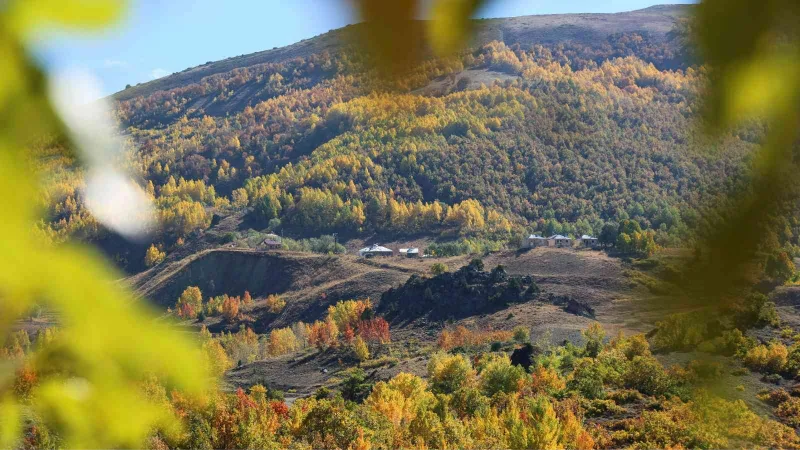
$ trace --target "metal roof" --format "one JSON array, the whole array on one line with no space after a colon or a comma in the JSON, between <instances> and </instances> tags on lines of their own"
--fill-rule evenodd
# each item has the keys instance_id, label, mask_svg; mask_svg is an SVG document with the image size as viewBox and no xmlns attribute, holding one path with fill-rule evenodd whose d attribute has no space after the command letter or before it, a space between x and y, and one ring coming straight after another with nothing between
<instances>
[{"instance_id":1,"label":"metal roof","mask_svg":"<svg viewBox=\"0 0 800 450\"><path fill-rule=\"evenodd\" d=\"M366 247L360 250L360 252L394 252L391 249L381 246L377 244L374 244L369 247Z\"/></svg>"}]
</instances>

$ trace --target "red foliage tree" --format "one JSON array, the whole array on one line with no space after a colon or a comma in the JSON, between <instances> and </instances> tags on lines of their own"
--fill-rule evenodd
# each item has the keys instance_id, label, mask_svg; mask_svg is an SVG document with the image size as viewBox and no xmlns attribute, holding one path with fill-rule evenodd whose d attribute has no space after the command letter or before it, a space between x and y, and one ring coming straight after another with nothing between
<instances>
[{"instance_id":1,"label":"red foliage tree","mask_svg":"<svg viewBox=\"0 0 800 450\"><path fill-rule=\"evenodd\" d=\"M355 337L355 333L353 329L353 328L348 325L345 329L343 333L343 338L347 344L353 343L352 342Z\"/></svg>"},{"instance_id":2,"label":"red foliage tree","mask_svg":"<svg viewBox=\"0 0 800 450\"><path fill-rule=\"evenodd\" d=\"M390 336L389 325L387 321L381 317L359 321L357 328L358 330L358 335L362 337L365 341L372 343L380 343L382 344L390 342Z\"/></svg>"}]
</instances>

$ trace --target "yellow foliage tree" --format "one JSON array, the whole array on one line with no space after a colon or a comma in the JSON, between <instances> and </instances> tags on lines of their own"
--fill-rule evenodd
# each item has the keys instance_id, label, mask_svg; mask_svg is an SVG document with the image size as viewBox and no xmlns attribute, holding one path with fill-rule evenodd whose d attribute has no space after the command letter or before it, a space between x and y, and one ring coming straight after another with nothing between
<instances>
[{"instance_id":1,"label":"yellow foliage tree","mask_svg":"<svg viewBox=\"0 0 800 450\"><path fill-rule=\"evenodd\" d=\"M179 316L183 318L195 318L202 310L202 294L199 288L195 286L190 286L185 289L179 298L176 304L176 309Z\"/></svg>"},{"instance_id":2,"label":"yellow foliage tree","mask_svg":"<svg viewBox=\"0 0 800 450\"><path fill-rule=\"evenodd\" d=\"M354 340L352 345L354 353L359 360L362 361L368 360L370 357L370 353L368 347L366 343L361 336L356 336Z\"/></svg>"},{"instance_id":3,"label":"yellow foliage tree","mask_svg":"<svg viewBox=\"0 0 800 450\"><path fill-rule=\"evenodd\" d=\"M166 252L160 251L153 243L146 252L144 262L147 267L152 267L159 264L164 260L166 256Z\"/></svg>"},{"instance_id":4,"label":"yellow foliage tree","mask_svg":"<svg viewBox=\"0 0 800 450\"><path fill-rule=\"evenodd\" d=\"M270 332L268 342L268 353L272 356L278 356L296 351L300 346L297 337L290 327L275 329Z\"/></svg>"},{"instance_id":5,"label":"yellow foliage tree","mask_svg":"<svg viewBox=\"0 0 800 450\"><path fill-rule=\"evenodd\" d=\"M284 308L286 304L285 300L283 300L280 296L272 294L268 296L266 300L266 305L268 312L275 314L280 313Z\"/></svg>"}]
</instances>

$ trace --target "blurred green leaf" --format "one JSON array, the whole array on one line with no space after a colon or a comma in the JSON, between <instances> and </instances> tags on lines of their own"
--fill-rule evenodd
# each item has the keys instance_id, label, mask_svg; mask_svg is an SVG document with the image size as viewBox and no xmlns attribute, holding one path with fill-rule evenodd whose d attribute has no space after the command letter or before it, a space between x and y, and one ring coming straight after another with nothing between
<instances>
[{"instance_id":1,"label":"blurred green leaf","mask_svg":"<svg viewBox=\"0 0 800 450\"><path fill-rule=\"evenodd\" d=\"M34 27L48 23L85 28L102 27L122 13L123 2L93 1L62 2L49 0L27 0L10 3L0 15L0 52L3 57L0 79L0 141L0 194L4 198L6 213L0 224L0 254L0 336L5 337L13 324L34 302L44 301L59 312L62 329L57 344L45 346L33 358L41 382L26 399L14 398L8 382L0 384L0 427L0 447L9 447L19 434L21 408L35 413L62 436L70 447L138 447L155 427L172 427L165 410L147 401L137 387L151 373L157 374L173 388L195 395L205 391L210 384L200 351L188 338L153 321L154 315L125 289L113 282L121 276L109 268L102 257L80 245L49 246L36 238L34 227L39 218L37 177L28 165L25 149L31 138L64 132L47 99L45 77L25 52L22 37ZM13 366L3 365L3 375L13 372Z\"/></svg>"}]
</instances>

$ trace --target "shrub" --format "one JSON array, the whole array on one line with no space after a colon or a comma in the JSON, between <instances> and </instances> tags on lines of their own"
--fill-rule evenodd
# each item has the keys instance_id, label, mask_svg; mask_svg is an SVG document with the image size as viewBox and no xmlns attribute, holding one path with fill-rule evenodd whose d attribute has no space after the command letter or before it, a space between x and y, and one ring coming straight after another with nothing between
<instances>
[{"instance_id":1,"label":"shrub","mask_svg":"<svg viewBox=\"0 0 800 450\"><path fill-rule=\"evenodd\" d=\"M702 342L706 329L705 325L702 321L687 314L676 314L667 317L665 320L656 323L657 331L653 338L653 345L658 350L690 350Z\"/></svg>"},{"instance_id":2,"label":"shrub","mask_svg":"<svg viewBox=\"0 0 800 450\"><path fill-rule=\"evenodd\" d=\"M788 355L786 364L784 367L785 372L794 377L797 377L800 372L800 343L794 343L788 350Z\"/></svg>"},{"instance_id":3,"label":"shrub","mask_svg":"<svg viewBox=\"0 0 800 450\"><path fill-rule=\"evenodd\" d=\"M766 295L758 292L751 292L739 302L733 305L734 318L738 326L743 329L749 328L755 326L763 326L767 325L778 326L780 322L774 303L770 301Z\"/></svg>"},{"instance_id":4,"label":"shrub","mask_svg":"<svg viewBox=\"0 0 800 450\"><path fill-rule=\"evenodd\" d=\"M721 335L710 341L703 342L697 349L702 351L719 354L726 356L739 355L743 356L753 345L752 341L743 335L739 329L725 330Z\"/></svg>"},{"instance_id":5,"label":"shrub","mask_svg":"<svg viewBox=\"0 0 800 450\"><path fill-rule=\"evenodd\" d=\"M519 344L524 344L530 342L530 332L528 328L524 326L518 326L513 329L513 340Z\"/></svg>"},{"instance_id":6,"label":"shrub","mask_svg":"<svg viewBox=\"0 0 800 450\"><path fill-rule=\"evenodd\" d=\"M622 414L626 412L625 408L620 407L611 399L595 399L582 402L586 416L591 417L598 417Z\"/></svg>"},{"instance_id":7,"label":"shrub","mask_svg":"<svg viewBox=\"0 0 800 450\"><path fill-rule=\"evenodd\" d=\"M599 354L603 347L603 341L606 335L605 331L598 322L593 322L588 328L582 331L582 334L586 342L585 347L585 355L594 358Z\"/></svg>"},{"instance_id":8,"label":"shrub","mask_svg":"<svg viewBox=\"0 0 800 450\"><path fill-rule=\"evenodd\" d=\"M341 301L328 307L328 319L333 320L338 328L342 330L348 326L355 328L366 310L371 310L372 306L369 299L364 300L353 300Z\"/></svg>"},{"instance_id":9,"label":"shrub","mask_svg":"<svg viewBox=\"0 0 800 450\"><path fill-rule=\"evenodd\" d=\"M612 400L618 404L625 404L634 402L642 400L642 395L639 391L631 389L621 389L612 392L607 395L608 399Z\"/></svg>"},{"instance_id":10,"label":"shrub","mask_svg":"<svg viewBox=\"0 0 800 450\"><path fill-rule=\"evenodd\" d=\"M779 251L769 256L766 261L765 270L766 275L778 282L782 284L789 280L794 275L796 268L791 258L787 252L783 251Z\"/></svg>"},{"instance_id":11,"label":"shrub","mask_svg":"<svg viewBox=\"0 0 800 450\"><path fill-rule=\"evenodd\" d=\"M638 334L627 337L625 337L621 331L609 344L610 347L619 351L629 360L636 356L651 356L650 346L646 338L643 334Z\"/></svg>"},{"instance_id":12,"label":"shrub","mask_svg":"<svg viewBox=\"0 0 800 450\"><path fill-rule=\"evenodd\" d=\"M527 379L527 383L522 387L522 391L526 394L533 395L539 395L541 394L552 395L566 388L566 383L556 370L539 365L532 373L531 376Z\"/></svg>"},{"instance_id":13,"label":"shrub","mask_svg":"<svg viewBox=\"0 0 800 450\"><path fill-rule=\"evenodd\" d=\"M486 344L490 342L507 342L511 340L513 336L512 332L500 330L475 331L470 330L463 326L459 326L454 329L445 329L441 333L437 343L442 350L448 351L454 348L463 347L474 347Z\"/></svg>"},{"instance_id":14,"label":"shrub","mask_svg":"<svg viewBox=\"0 0 800 450\"><path fill-rule=\"evenodd\" d=\"M353 342L353 351L355 355L360 361L364 361L369 359L370 355L369 350L365 342L361 336L357 336Z\"/></svg>"},{"instance_id":15,"label":"shrub","mask_svg":"<svg viewBox=\"0 0 800 450\"><path fill-rule=\"evenodd\" d=\"M287 328L274 329L270 332L268 340L267 349L268 354L272 356L277 356L293 352L300 348L300 344L295 334L290 327L285 327Z\"/></svg>"},{"instance_id":16,"label":"shrub","mask_svg":"<svg viewBox=\"0 0 800 450\"><path fill-rule=\"evenodd\" d=\"M431 264L430 271L431 275L436 276L438 276L447 272L448 272L448 268L445 264L441 263L436 263L432 265Z\"/></svg>"},{"instance_id":17,"label":"shrub","mask_svg":"<svg viewBox=\"0 0 800 450\"><path fill-rule=\"evenodd\" d=\"M788 358L788 349L784 344L777 342L772 342L769 346L761 345L754 347L747 352L744 358L745 365L754 370L767 373L778 373L782 371L787 364Z\"/></svg>"},{"instance_id":18,"label":"shrub","mask_svg":"<svg viewBox=\"0 0 800 450\"><path fill-rule=\"evenodd\" d=\"M427 371L432 388L434 392L450 394L459 389L467 387L473 384L475 380L475 372L469 360L460 354L454 355L450 355L440 352L433 355L428 364Z\"/></svg>"},{"instance_id":19,"label":"shrub","mask_svg":"<svg viewBox=\"0 0 800 450\"><path fill-rule=\"evenodd\" d=\"M176 303L176 311L181 318L195 318L202 308L202 294L199 288L195 286L190 286L185 289Z\"/></svg>"},{"instance_id":20,"label":"shrub","mask_svg":"<svg viewBox=\"0 0 800 450\"><path fill-rule=\"evenodd\" d=\"M391 341L389 324L384 318L380 317L361 320L356 324L359 336L369 343L387 344ZM364 310L366 312L372 310ZM365 317L364 313L361 317Z\"/></svg>"},{"instance_id":21,"label":"shrub","mask_svg":"<svg viewBox=\"0 0 800 450\"><path fill-rule=\"evenodd\" d=\"M150 246L146 252L144 260L146 267L152 267L159 264L165 260L166 254L165 252L161 251L154 244Z\"/></svg>"},{"instance_id":22,"label":"shrub","mask_svg":"<svg viewBox=\"0 0 800 450\"><path fill-rule=\"evenodd\" d=\"M666 393L670 387L671 383L661 364L654 357L648 357L636 356L631 360L630 364L623 375L623 383L626 388L635 389L646 395L662 395Z\"/></svg>"},{"instance_id":23,"label":"shrub","mask_svg":"<svg viewBox=\"0 0 800 450\"><path fill-rule=\"evenodd\" d=\"M774 413L785 423L795 428L800 427L800 399L795 397L791 397L779 404Z\"/></svg>"},{"instance_id":24,"label":"shrub","mask_svg":"<svg viewBox=\"0 0 800 450\"><path fill-rule=\"evenodd\" d=\"M360 368L356 368L349 371L347 377L342 384L342 395L345 400L357 402L362 402L369 394L372 388L373 383L366 381L366 375L363 369Z\"/></svg>"},{"instance_id":25,"label":"shrub","mask_svg":"<svg viewBox=\"0 0 800 450\"><path fill-rule=\"evenodd\" d=\"M500 355L491 355L485 356L481 364L480 376L481 388L486 396L491 397L498 392L511 393L516 391L519 383L525 376L525 372L521 367L511 365L510 360L506 354Z\"/></svg>"},{"instance_id":26,"label":"shrub","mask_svg":"<svg viewBox=\"0 0 800 450\"><path fill-rule=\"evenodd\" d=\"M573 377L568 384L569 388L577 391L583 396L589 399L601 398L605 397L604 390L603 375L600 367L594 360L583 358L576 361L574 366Z\"/></svg>"},{"instance_id":27,"label":"shrub","mask_svg":"<svg viewBox=\"0 0 800 450\"><path fill-rule=\"evenodd\" d=\"M467 386L459 389L454 392L451 398L450 405L456 412L459 417L474 417L487 411L490 407L490 400L476 387L471 387Z\"/></svg>"},{"instance_id":28,"label":"shrub","mask_svg":"<svg viewBox=\"0 0 800 450\"><path fill-rule=\"evenodd\" d=\"M240 301L238 297L231 297L227 296L223 302L222 307L222 312L224 319L230 322L234 320L239 316Z\"/></svg>"},{"instance_id":29,"label":"shrub","mask_svg":"<svg viewBox=\"0 0 800 450\"><path fill-rule=\"evenodd\" d=\"M283 300L280 296L276 295L269 295L266 300L266 306L269 313L276 314L280 313L284 308L286 304L285 300Z\"/></svg>"},{"instance_id":30,"label":"shrub","mask_svg":"<svg viewBox=\"0 0 800 450\"><path fill-rule=\"evenodd\" d=\"M773 389L771 390L765 390L758 393L757 396L758 399L773 406L777 406L793 397L784 389Z\"/></svg>"}]
</instances>

